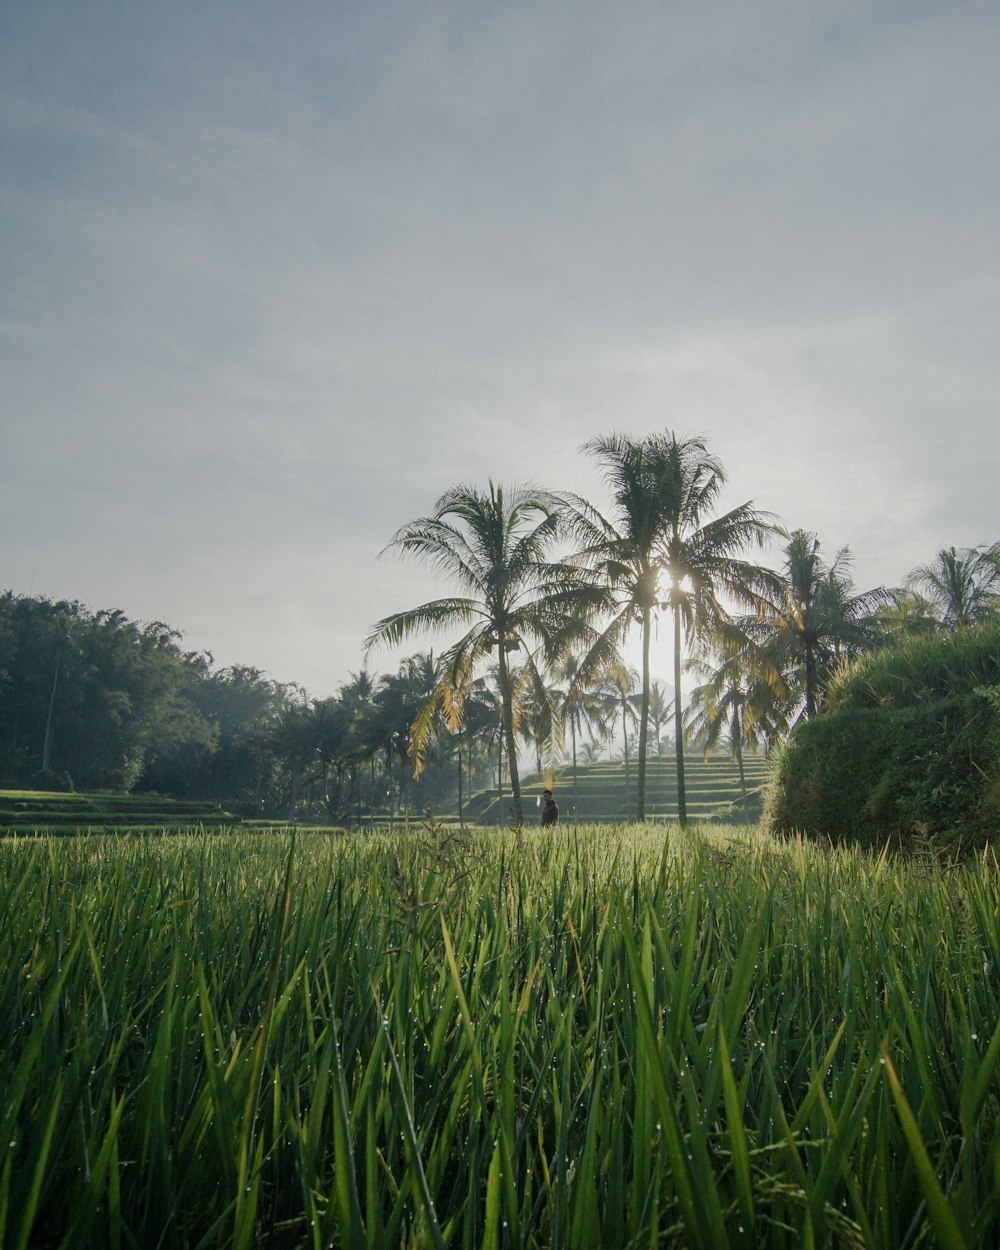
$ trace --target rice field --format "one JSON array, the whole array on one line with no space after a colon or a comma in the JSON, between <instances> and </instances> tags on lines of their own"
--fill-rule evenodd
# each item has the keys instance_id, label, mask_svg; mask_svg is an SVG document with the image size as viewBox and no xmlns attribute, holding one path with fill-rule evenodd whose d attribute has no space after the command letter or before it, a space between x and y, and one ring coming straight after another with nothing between
<instances>
[{"instance_id":1,"label":"rice field","mask_svg":"<svg viewBox=\"0 0 1000 1250\"><path fill-rule=\"evenodd\" d=\"M572 766L564 766L557 774L547 773L522 778L522 791L529 817L538 815L532 805L544 785L553 786L563 822L624 823L636 811L636 766L633 760L628 781L621 761L602 761L595 764L580 764L575 773ZM704 759L700 751L692 750L685 761L687 814L690 823L707 822L727 807L740 812L731 819L742 821L741 790L737 766L722 752ZM647 762L646 815L650 823L677 822L678 812L676 761L673 754L651 756ZM466 802L466 816L480 822L506 824L510 796L502 803L495 788L477 793ZM767 781L771 767L765 758L748 753L744 763L747 789L752 794Z\"/></svg>"},{"instance_id":2,"label":"rice field","mask_svg":"<svg viewBox=\"0 0 1000 1250\"><path fill-rule=\"evenodd\" d=\"M3 839L0 860L7 896L0 929L0 1116L0 1245L15 1247L540 1247L988 1247L999 1243L1000 876L994 859L959 867L865 856L733 831L591 826L555 835L412 828L408 836L228 832L166 837Z\"/></svg>"}]
</instances>

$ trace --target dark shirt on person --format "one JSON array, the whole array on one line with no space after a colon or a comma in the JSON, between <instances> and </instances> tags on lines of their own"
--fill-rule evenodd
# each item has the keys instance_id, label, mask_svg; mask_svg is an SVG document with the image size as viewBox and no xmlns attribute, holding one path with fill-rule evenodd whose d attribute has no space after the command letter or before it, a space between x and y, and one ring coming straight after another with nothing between
<instances>
[{"instance_id":1,"label":"dark shirt on person","mask_svg":"<svg viewBox=\"0 0 1000 1250\"><path fill-rule=\"evenodd\" d=\"M544 802L541 817L541 823L542 827L554 826L558 823L559 815L559 809L553 798L549 797Z\"/></svg>"}]
</instances>

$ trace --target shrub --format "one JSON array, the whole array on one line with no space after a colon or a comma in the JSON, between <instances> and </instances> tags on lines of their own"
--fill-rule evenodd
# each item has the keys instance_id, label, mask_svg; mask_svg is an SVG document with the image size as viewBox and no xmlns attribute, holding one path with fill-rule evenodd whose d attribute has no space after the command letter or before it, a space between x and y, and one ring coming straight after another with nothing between
<instances>
[{"instance_id":1,"label":"shrub","mask_svg":"<svg viewBox=\"0 0 1000 1250\"><path fill-rule=\"evenodd\" d=\"M894 709L846 708L801 725L778 756L765 807L765 824L774 832L822 835L837 843L853 841L872 848L891 841L904 848L924 846L929 838L942 850L966 854L994 838L1000 825L1000 686L919 706Z\"/></svg>"}]
</instances>

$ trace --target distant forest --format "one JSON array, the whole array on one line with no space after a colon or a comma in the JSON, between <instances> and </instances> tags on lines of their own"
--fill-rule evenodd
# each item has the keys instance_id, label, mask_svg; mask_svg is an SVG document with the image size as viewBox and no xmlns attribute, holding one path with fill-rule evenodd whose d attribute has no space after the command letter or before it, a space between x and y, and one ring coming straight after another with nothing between
<instances>
[{"instance_id":1,"label":"distant forest","mask_svg":"<svg viewBox=\"0 0 1000 1250\"><path fill-rule=\"evenodd\" d=\"M361 671L331 699L311 699L300 686L277 683L252 666L215 667L209 653L184 650L181 634L162 622L137 623L117 610L92 610L78 602L16 595L0 594L0 785L46 789L114 789L210 800L238 814L344 820L365 812L399 812L405 805L454 804L460 753L465 785L486 785L491 777L488 736L473 724L444 751L431 750L418 780L407 756L411 725L434 685L433 661L421 655L404 661L398 672L375 679Z\"/></svg>"}]
</instances>

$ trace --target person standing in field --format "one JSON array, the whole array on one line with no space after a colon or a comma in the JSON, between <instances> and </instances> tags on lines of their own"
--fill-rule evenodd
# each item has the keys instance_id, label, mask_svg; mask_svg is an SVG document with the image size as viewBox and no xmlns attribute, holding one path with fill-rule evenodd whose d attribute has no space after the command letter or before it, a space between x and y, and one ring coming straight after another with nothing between
<instances>
[{"instance_id":1,"label":"person standing in field","mask_svg":"<svg viewBox=\"0 0 1000 1250\"><path fill-rule=\"evenodd\" d=\"M546 788L543 792L543 804L541 816L541 825L543 828L557 825L559 818L559 809L554 800L552 791Z\"/></svg>"}]
</instances>

